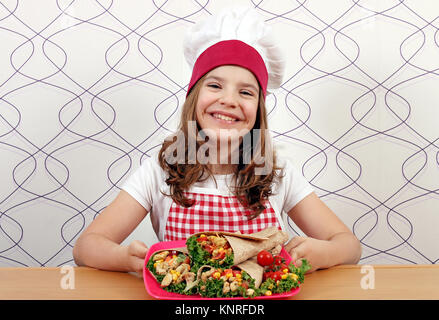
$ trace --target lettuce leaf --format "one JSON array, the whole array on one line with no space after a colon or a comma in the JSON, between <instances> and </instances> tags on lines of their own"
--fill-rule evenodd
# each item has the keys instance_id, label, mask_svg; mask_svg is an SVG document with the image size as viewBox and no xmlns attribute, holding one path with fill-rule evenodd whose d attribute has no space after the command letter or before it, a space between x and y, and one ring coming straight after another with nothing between
<instances>
[{"instance_id":1,"label":"lettuce leaf","mask_svg":"<svg viewBox=\"0 0 439 320\"><path fill-rule=\"evenodd\" d=\"M258 295L264 295L267 290L269 290L273 293L281 293L290 291L300 286L304 282L305 278L305 273L312 268L307 260L303 258L301 267L297 267L291 262L289 266L289 272L298 275L296 280L290 277L276 281L270 278L266 279L261 285L258 289Z\"/></svg>"},{"instance_id":2,"label":"lettuce leaf","mask_svg":"<svg viewBox=\"0 0 439 320\"><path fill-rule=\"evenodd\" d=\"M205 264L209 257L209 253L203 249L199 243L197 241L196 236L192 236L187 239L186 244L189 254L191 257L191 267L195 268L194 269L194 270L198 270L201 266Z\"/></svg>"},{"instance_id":3,"label":"lettuce leaf","mask_svg":"<svg viewBox=\"0 0 439 320\"><path fill-rule=\"evenodd\" d=\"M224 280L220 279L209 279L205 281L200 281L198 284L198 292L201 296L205 297L218 298L245 297L249 297L247 294L247 289L240 286L237 290L233 291L229 291L228 293L223 293ZM254 285L255 281L253 278L244 271L242 271L242 279L248 283L248 287L254 290L255 294L252 295L252 297L256 296L257 290Z\"/></svg>"},{"instance_id":4,"label":"lettuce leaf","mask_svg":"<svg viewBox=\"0 0 439 320\"><path fill-rule=\"evenodd\" d=\"M192 258L191 263L193 264L190 266L197 270L204 265L208 265L212 266L216 268L228 268L233 265L234 257L233 253L225 256L225 260L212 260L209 253L205 250L202 247L197 240L197 236L192 236L187 239L186 244L189 254Z\"/></svg>"},{"instance_id":5,"label":"lettuce leaf","mask_svg":"<svg viewBox=\"0 0 439 320\"><path fill-rule=\"evenodd\" d=\"M302 259L302 265L299 267L297 267L291 262L289 266L289 269L291 273L295 273L298 277L298 281L301 283L303 283L305 279L305 273L309 270L311 269L311 265L309 263L306 259Z\"/></svg>"}]
</instances>

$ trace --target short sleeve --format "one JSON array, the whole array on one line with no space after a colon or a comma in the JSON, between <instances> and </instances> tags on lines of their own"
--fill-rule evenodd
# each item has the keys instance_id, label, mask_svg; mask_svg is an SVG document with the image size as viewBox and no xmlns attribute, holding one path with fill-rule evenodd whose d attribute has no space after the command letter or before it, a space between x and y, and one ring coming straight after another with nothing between
<instances>
[{"instance_id":1,"label":"short sleeve","mask_svg":"<svg viewBox=\"0 0 439 320\"><path fill-rule=\"evenodd\" d=\"M315 190L312 187L299 170L294 165L291 161L285 160L281 166L283 166L283 175L282 179L281 186L284 190L280 191L284 194L284 201L283 210L288 213L296 204L302 200L307 196Z\"/></svg>"},{"instance_id":2,"label":"short sleeve","mask_svg":"<svg viewBox=\"0 0 439 320\"><path fill-rule=\"evenodd\" d=\"M133 174L126 180L122 187L122 189L131 195L135 199L149 212L153 205L153 195L158 192L158 176L160 176L160 168L153 157L143 160L143 162L139 168L135 170Z\"/></svg>"}]
</instances>

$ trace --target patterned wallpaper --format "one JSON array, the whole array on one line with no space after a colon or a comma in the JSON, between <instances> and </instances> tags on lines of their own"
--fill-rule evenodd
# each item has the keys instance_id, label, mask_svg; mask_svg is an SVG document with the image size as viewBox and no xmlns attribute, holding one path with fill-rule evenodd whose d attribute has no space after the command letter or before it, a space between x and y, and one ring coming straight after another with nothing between
<instances>
[{"instance_id":1,"label":"patterned wallpaper","mask_svg":"<svg viewBox=\"0 0 439 320\"><path fill-rule=\"evenodd\" d=\"M274 29L288 58L286 74L282 87L271 94L267 101L270 125L279 154L293 160L321 197L353 231L363 244L362 263L432 264L439 262L439 232L439 128L439 2L422 0L304 0L300 1L138 0L123 1L101 0L46 0L40 1L0 0L0 266L58 266L72 263L72 247L81 232L117 194L123 182L160 144L163 138L175 128L190 74L182 53L182 39L187 27L226 6L238 2L254 6ZM147 217L126 241L137 238L151 244L156 241ZM291 234L302 234L290 221Z\"/></svg>"}]
</instances>

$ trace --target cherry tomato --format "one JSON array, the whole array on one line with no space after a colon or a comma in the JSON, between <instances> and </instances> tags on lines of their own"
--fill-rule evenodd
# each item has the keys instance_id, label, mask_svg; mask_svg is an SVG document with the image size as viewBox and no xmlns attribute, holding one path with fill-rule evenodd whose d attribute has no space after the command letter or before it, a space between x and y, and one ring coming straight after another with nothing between
<instances>
[{"instance_id":1,"label":"cherry tomato","mask_svg":"<svg viewBox=\"0 0 439 320\"><path fill-rule=\"evenodd\" d=\"M264 273L263 276L263 280L265 280L272 277L273 272L272 271L268 271Z\"/></svg>"},{"instance_id":2,"label":"cherry tomato","mask_svg":"<svg viewBox=\"0 0 439 320\"><path fill-rule=\"evenodd\" d=\"M263 250L259 252L257 256L257 261L259 265L263 266L267 266L273 263L273 257L271 253L265 250Z\"/></svg>"},{"instance_id":3,"label":"cherry tomato","mask_svg":"<svg viewBox=\"0 0 439 320\"><path fill-rule=\"evenodd\" d=\"M284 258L280 256L275 256L274 259L274 264L276 265L280 265L284 263Z\"/></svg>"},{"instance_id":4,"label":"cherry tomato","mask_svg":"<svg viewBox=\"0 0 439 320\"><path fill-rule=\"evenodd\" d=\"M278 271L274 272L271 276L271 278L275 281L281 280L283 278L281 278L283 274L283 272L281 271Z\"/></svg>"}]
</instances>

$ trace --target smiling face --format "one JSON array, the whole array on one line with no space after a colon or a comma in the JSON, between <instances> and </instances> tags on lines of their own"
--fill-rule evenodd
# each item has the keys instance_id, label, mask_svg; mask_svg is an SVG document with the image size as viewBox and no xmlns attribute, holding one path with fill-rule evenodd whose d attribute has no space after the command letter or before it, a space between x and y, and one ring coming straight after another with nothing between
<instances>
[{"instance_id":1,"label":"smiling face","mask_svg":"<svg viewBox=\"0 0 439 320\"><path fill-rule=\"evenodd\" d=\"M207 73L201 85L196 106L196 119L201 129L205 130L209 129L214 131L217 137L222 139L226 136L233 139L239 131L240 135L249 131L253 128L256 121L259 99L259 84L252 72L239 66L226 65L218 67Z\"/></svg>"}]
</instances>

